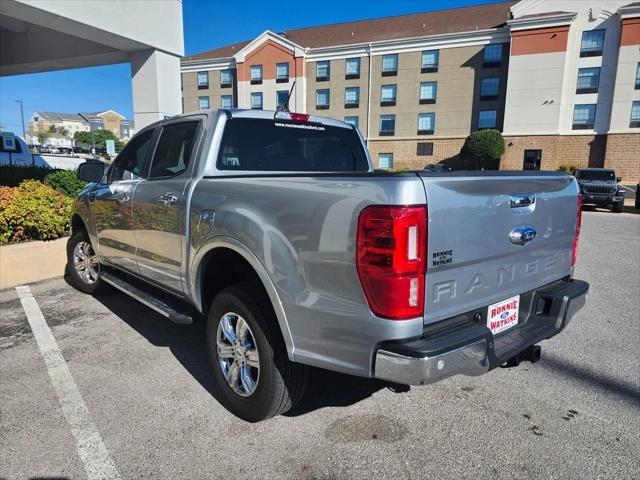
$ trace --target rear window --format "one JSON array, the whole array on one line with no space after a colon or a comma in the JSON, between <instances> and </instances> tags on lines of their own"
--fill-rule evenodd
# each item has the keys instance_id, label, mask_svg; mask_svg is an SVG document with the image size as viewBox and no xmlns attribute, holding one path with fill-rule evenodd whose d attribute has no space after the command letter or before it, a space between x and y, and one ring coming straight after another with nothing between
<instances>
[{"instance_id":1,"label":"rear window","mask_svg":"<svg viewBox=\"0 0 640 480\"><path fill-rule=\"evenodd\" d=\"M615 175L614 171L608 170L585 170L581 171L578 171L577 178L584 180L590 180L611 181L615 180Z\"/></svg>"},{"instance_id":2,"label":"rear window","mask_svg":"<svg viewBox=\"0 0 640 480\"><path fill-rule=\"evenodd\" d=\"M217 162L218 169L240 171L298 171L339 172L368 171L368 164L364 149L357 134L353 129L310 123L294 123L290 121L261 119L233 118L227 121Z\"/></svg>"}]
</instances>

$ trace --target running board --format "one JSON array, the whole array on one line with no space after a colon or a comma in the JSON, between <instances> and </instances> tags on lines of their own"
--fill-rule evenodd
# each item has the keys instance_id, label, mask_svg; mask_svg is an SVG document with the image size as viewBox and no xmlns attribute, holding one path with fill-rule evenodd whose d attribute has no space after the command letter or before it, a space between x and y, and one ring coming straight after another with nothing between
<instances>
[{"instance_id":1,"label":"running board","mask_svg":"<svg viewBox=\"0 0 640 480\"><path fill-rule=\"evenodd\" d=\"M193 324L193 317L177 310L177 306L172 305L137 287L124 279L103 270L100 273L100 278L107 283L164 316L170 321L177 324Z\"/></svg>"}]
</instances>

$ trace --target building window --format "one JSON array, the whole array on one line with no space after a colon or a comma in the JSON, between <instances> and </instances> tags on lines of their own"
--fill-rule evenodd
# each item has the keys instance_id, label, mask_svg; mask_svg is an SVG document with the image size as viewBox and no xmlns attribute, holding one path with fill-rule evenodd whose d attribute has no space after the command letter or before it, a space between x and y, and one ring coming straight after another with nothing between
<instances>
[{"instance_id":1,"label":"building window","mask_svg":"<svg viewBox=\"0 0 640 480\"><path fill-rule=\"evenodd\" d=\"M484 47L483 62L483 67L496 67L501 65L502 59L502 48L503 46L500 42L495 44L489 44Z\"/></svg>"},{"instance_id":2,"label":"building window","mask_svg":"<svg viewBox=\"0 0 640 480\"><path fill-rule=\"evenodd\" d=\"M379 169L391 170L393 167L393 154L391 153L379 153L378 158L378 165Z\"/></svg>"},{"instance_id":3,"label":"building window","mask_svg":"<svg viewBox=\"0 0 640 480\"><path fill-rule=\"evenodd\" d=\"M285 83L289 81L289 63L279 63L277 64L276 65L276 82L279 83Z\"/></svg>"},{"instance_id":4,"label":"building window","mask_svg":"<svg viewBox=\"0 0 640 480\"><path fill-rule=\"evenodd\" d=\"M499 94L499 77L489 77L481 79L480 100L494 100L498 98Z\"/></svg>"},{"instance_id":5,"label":"building window","mask_svg":"<svg viewBox=\"0 0 640 480\"><path fill-rule=\"evenodd\" d=\"M228 88L232 86L232 81L231 70L227 69L220 71L220 83L222 88Z\"/></svg>"},{"instance_id":6,"label":"building window","mask_svg":"<svg viewBox=\"0 0 640 480\"><path fill-rule=\"evenodd\" d=\"M595 121L596 104L584 104L582 105L575 105L574 109L573 124L572 128L575 130L589 129L593 129Z\"/></svg>"},{"instance_id":7,"label":"building window","mask_svg":"<svg viewBox=\"0 0 640 480\"><path fill-rule=\"evenodd\" d=\"M478 123L478 129L492 129L496 128L497 124L497 111L493 110L484 110L479 112Z\"/></svg>"},{"instance_id":8,"label":"building window","mask_svg":"<svg viewBox=\"0 0 640 480\"><path fill-rule=\"evenodd\" d=\"M582 35L580 57L602 56L605 32L603 28L598 30L584 31Z\"/></svg>"},{"instance_id":9,"label":"building window","mask_svg":"<svg viewBox=\"0 0 640 480\"><path fill-rule=\"evenodd\" d=\"M278 110L285 109L288 107L289 91L287 90L276 91L276 109Z\"/></svg>"},{"instance_id":10,"label":"building window","mask_svg":"<svg viewBox=\"0 0 640 480\"><path fill-rule=\"evenodd\" d=\"M393 136L395 132L395 115L381 115L380 117L379 136Z\"/></svg>"},{"instance_id":11,"label":"building window","mask_svg":"<svg viewBox=\"0 0 640 480\"><path fill-rule=\"evenodd\" d=\"M250 83L253 85L258 84L262 84L263 76L263 69L262 65L251 65L250 70Z\"/></svg>"},{"instance_id":12,"label":"building window","mask_svg":"<svg viewBox=\"0 0 640 480\"><path fill-rule=\"evenodd\" d=\"M360 58L350 58L346 59L345 66L345 79L356 79L360 78Z\"/></svg>"},{"instance_id":13,"label":"building window","mask_svg":"<svg viewBox=\"0 0 640 480\"><path fill-rule=\"evenodd\" d=\"M197 72L197 84L198 90L207 89L209 88L209 72L205 71L201 72Z\"/></svg>"},{"instance_id":14,"label":"building window","mask_svg":"<svg viewBox=\"0 0 640 480\"><path fill-rule=\"evenodd\" d=\"M263 96L262 92L252 92L250 97L251 105L251 109L258 110L262 110L263 108Z\"/></svg>"},{"instance_id":15,"label":"building window","mask_svg":"<svg viewBox=\"0 0 640 480\"><path fill-rule=\"evenodd\" d=\"M228 109L233 108L233 99L232 95L222 95L221 98L221 108L226 109Z\"/></svg>"},{"instance_id":16,"label":"building window","mask_svg":"<svg viewBox=\"0 0 640 480\"><path fill-rule=\"evenodd\" d=\"M630 128L639 128L640 126L640 101L635 101L632 103L630 123Z\"/></svg>"},{"instance_id":17,"label":"building window","mask_svg":"<svg viewBox=\"0 0 640 480\"><path fill-rule=\"evenodd\" d=\"M330 61L321 61L316 63L316 81L328 81L330 77Z\"/></svg>"},{"instance_id":18,"label":"building window","mask_svg":"<svg viewBox=\"0 0 640 480\"><path fill-rule=\"evenodd\" d=\"M599 85L600 67L595 67L593 68L580 68L578 71L577 83L576 90L576 94L597 93Z\"/></svg>"},{"instance_id":19,"label":"building window","mask_svg":"<svg viewBox=\"0 0 640 480\"><path fill-rule=\"evenodd\" d=\"M640 89L640 63L638 63L636 72L635 83L635 89Z\"/></svg>"},{"instance_id":20,"label":"building window","mask_svg":"<svg viewBox=\"0 0 640 480\"><path fill-rule=\"evenodd\" d=\"M349 87L345 89L345 108L359 108L359 95L360 91L359 87Z\"/></svg>"},{"instance_id":21,"label":"building window","mask_svg":"<svg viewBox=\"0 0 640 480\"><path fill-rule=\"evenodd\" d=\"M421 73L437 72L439 63L439 50L428 50L422 52Z\"/></svg>"},{"instance_id":22,"label":"building window","mask_svg":"<svg viewBox=\"0 0 640 480\"><path fill-rule=\"evenodd\" d=\"M321 89L316 91L316 110L322 110L329 109L330 105L330 89Z\"/></svg>"},{"instance_id":23,"label":"building window","mask_svg":"<svg viewBox=\"0 0 640 480\"><path fill-rule=\"evenodd\" d=\"M209 97L210 96L199 96L198 99L198 108L201 110L210 108Z\"/></svg>"},{"instance_id":24,"label":"building window","mask_svg":"<svg viewBox=\"0 0 640 480\"><path fill-rule=\"evenodd\" d=\"M398 60L398 54L387 54L382 56L382 76L397 76Z\"/></svg>"},{"instance_id":25,"label":"building window","mask_svg":"<svg viewBox=\"0 0 640 480\"><path fill-rule=\"evenodd\" d=\"M523 170L540 170L541 166L541 160L542 150L538 149L530 149L532 150L526 149L528 150L524 150Z\"/></svg>"},{"instance_id":26,"label":"building window","mask_svg":"<svg viewBox=\"0 0 640 480\"><path fill-rule=\"evenodd\" d=\"M432 156L433 154L433 142L418 142L417 145L417 156Z\"/></svg>"},{"instance_id":27,"label":"building window","mask_svg":"<svg viewBox=\"0 0 640 480\"><path fill-rule=\"evenodd\" d=\"M383 85L381 88L381 99L380 106L396 106L396 99L397 87L394 83L393 85Z\"/></svg>"},{"instance_id":28,"label":"building window","mask_svg":"<svg viewBox=\"0 0 640 480\"><path fill-rule=\"evenodd\" d=\"M352 125L356 128L360 127L359 126L359 117L357 116L346 116L348 117L344 117L344 122L348 124Z\"/></svg>"},{"instance_id":29,"label":"building window","mask_svg":"<svg viewBox=\"0 0 640 480\"><path fill-rule=\"evenodd\" d=\"M431 135L434 133L435 125L435 113L420 113L418 116L418 129L417 133L420 135Z\"/></svg>"},{"instance_id":30,"label":"building window","mask_svg":"<svg viewBox=\"0 0 640 480\"><path fill-rule=\"evenodd\" d=\"M420 93L419 104L432 104L436 102L437 90L437 82L421 82L420 87Z\"/></svg>"}]
</instances>

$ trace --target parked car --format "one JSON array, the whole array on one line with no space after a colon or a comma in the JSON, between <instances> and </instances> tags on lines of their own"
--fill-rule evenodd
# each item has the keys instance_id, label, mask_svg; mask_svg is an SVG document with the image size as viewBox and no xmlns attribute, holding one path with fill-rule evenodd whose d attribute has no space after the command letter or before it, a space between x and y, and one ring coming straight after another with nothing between
<instances>
[{"instance_id":1,"label":"parked car","mask_svg":"<svg viewBox=\"0 0 640 480\"><path fill-rule=\"evenodd\" d=\"M20 137L16 136L12 136L11 142L14 148L5 148L5 141L0 137L0 165L10 165L31 166L33 163L33 156L30 149L24 140Z\"/></svg>"},{"instance_id":2,"label":"parked car","mask_svg":"<svg viewBox=\"0 0 640 480\"><path fill-rule=\"evenodd\" d=\"M583 205L592 205L598 207L611 209L614 212L621 213L624 205L624 188L618 184L622 178L616 177L615 170L600 168L586 168L573 170L573 175L577 179L582 197Z\"/></svg>"},{"instance_id":3,"label":"parked car","mask_svg":"<svg viewBox=\"0 0 640 480\"><path fill-rule=\"evenodd\" d=\"M636 185L635 200L635 205L634 205L636 209L640 209L640 183Z\"/></svg>"},{"instance_id":4,"label":"parked car","mask_svg":"<svg viewBox=\"0 0 640 480\"><path fill-rule=\"evenodd\" d=\"M69 279L80 291L96 294L106 283L137 299L174 322L188 324L203 315L207 319L206 340L216 398L233 413L248 421L259 421L290 409L302 396L307 380L307 365L404 384L425 385L457 374L479 375L504 364L539 359L538 342L560 333L585 302L588 283L573 278L581 216L576 179L557 172L452 172L445 175L426 171L407 173L374 172L363 140L354 126L332 119L293 113L246 110L215 110L175 116L147 127L136 134L106 171L103 163L87 162L79 167L79 177L90 182L75 201L71 237L67 245Z\"/></svg>"}]
</instances>

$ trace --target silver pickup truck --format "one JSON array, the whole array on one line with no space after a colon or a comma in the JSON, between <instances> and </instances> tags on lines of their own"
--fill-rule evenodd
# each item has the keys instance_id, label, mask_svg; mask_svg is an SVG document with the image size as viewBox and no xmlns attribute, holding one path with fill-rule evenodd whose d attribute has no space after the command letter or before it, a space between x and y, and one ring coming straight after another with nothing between
<instances>
[{"instance_id":1,"label":"silver pickup truck","mask_svg":"<svg viewBox=\"0 0 640 480\"><path fill-rule=\"evenodd\" d=\"M80 165L79 177L90 182L76 199L68 250L68 273L75 287L93 295L109 283L175 322L188 324L199 318L207 318L206 338L217 399L229 410L247 421L257 421L285 412L299 400L306 386L308 366L410 385L429 384L456 374L480 375L496 367L540 358L537 343L561 332L585 301L589 284L573 278L581 216L579 191L573 176L555 172L432 172L391 173L373 171L364 141L355 127L332 119L285 112L214 110L176 116L144 128L131 140L107 170L99 161Z\"/></svg>"}]
</instances>

